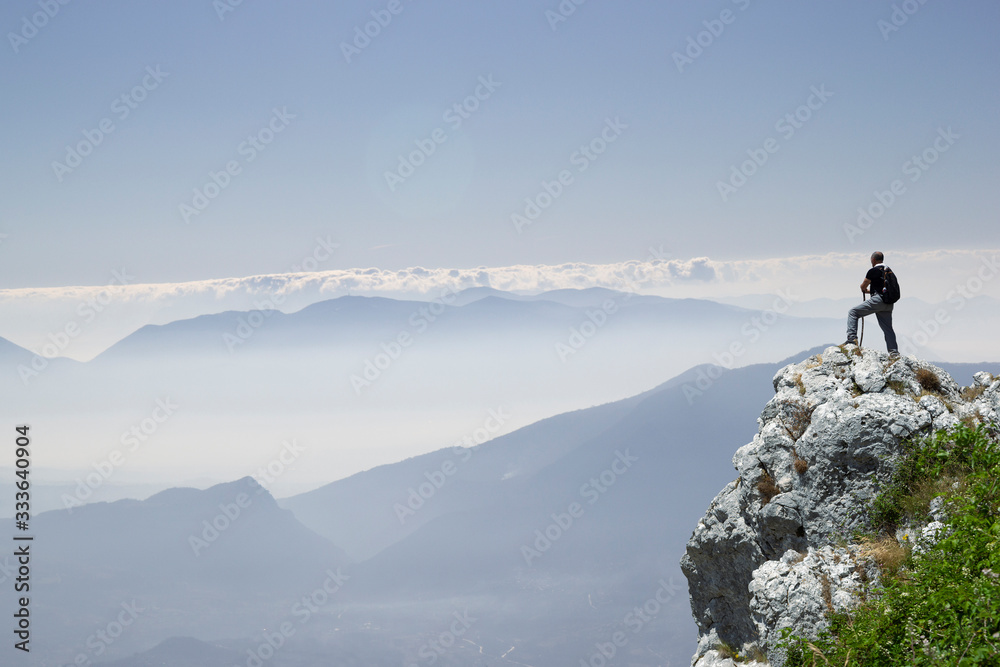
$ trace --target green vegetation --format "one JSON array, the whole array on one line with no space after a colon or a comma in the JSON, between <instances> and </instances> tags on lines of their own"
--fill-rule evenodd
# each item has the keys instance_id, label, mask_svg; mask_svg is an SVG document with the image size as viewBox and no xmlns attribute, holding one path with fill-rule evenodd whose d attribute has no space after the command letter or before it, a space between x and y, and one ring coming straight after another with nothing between
<instances>
[{"instance_id":1,"label":"green vegetation","mask_svg":"<svg viewBox=\"0 0 1000 667\"><path fill-rule=\"evenodd\" d=\"M868 508L874 532L857 538L873 556L882 570L882 585L849 614L830 614L831 630L816 641L809 641L785 632L783 645L788 650L788 667L929 665L1000 666L1000 441L994 428L961 426L909 444L893 479ZM930 501L937 496L944 496L949 517L936 545L920 554L899 547L891 536L897 526L913 519L925 521Z\"/></svg>"},{"instance_id":2,"label":"green vegetation","mask_svg":"<svg viewBox=\"0 0 1000 667\"><path fill-rule=\"evenodd\" d=\"M728 644L728 643L720 641L716 649L721 657L726 659L737 660L739 657L738 651Z\"/></svg>"}]
</instances>

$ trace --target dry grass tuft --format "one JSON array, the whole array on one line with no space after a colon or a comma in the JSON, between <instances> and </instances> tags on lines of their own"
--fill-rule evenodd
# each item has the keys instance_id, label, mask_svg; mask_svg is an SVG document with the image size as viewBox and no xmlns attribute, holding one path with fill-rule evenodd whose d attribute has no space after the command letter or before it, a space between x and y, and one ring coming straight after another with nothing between
<instances>
[{"instance_id":1,"label":"dry grass tuft","mask_svg":"<svg viewBox=\"0 0 1000 667\"><path fill-rule=\"evenodd\" d=\"M823 600L829 614L833 614L835 612L832 601L832 592L831 583L829 577L824 573L821 578L822 594Z\"/></svg>"},{"instance_id":2,"label":"dry grass tuft","mask_svg":"<svg viewBox=\"0 0 1000 667\"><path fill-rule=\"evenodd\" d=\"M916 377L917 381L924 390L931 392L941 392L942 388L940 379L932 370L921 368L916 371Z\"/></svg>"},{"instance_id":3,"label":"dry grass tuft","mask_svg":"<svg viewBox=\"0 0 1000 667\"><path fill-rule=\"evenodd\" d=\"M913 397L914 402L919 402L919 400L926 396L931 396L943 402L947 405L948 403L940 393L926 390L927 389L922 389L919 395Z\"/></svg>"},{"instance_id":4,"label":"dry grass tuft","mask_svg":"<svg viewBox=\"0 0 1000 667\"><path fill-rule=\"evenodd\" d=\"M761 648L755 644L750 646L747 652L747 656L748 660L769 664L767 656Z\"/></svg>"},{"instance_id":5,"label":"dry grass tuft","mask_svg":"<svg viewBox=\"0 0 1000 667\"><path fill-rule=\"evenodd\" d=\"M885 535L877 538L863 538L860 544L862 555L875 561L884 572L895 572L905 561L908 555L908 549L900 545L892 536Z\"/></svg>"},{"instance_id":6,"label":"dry grass tuft","mask_svg":"<svg viewBox=\"0 0 1000 667\"><path fill-rule=\"evenodd\" d=\"M800 395L806 395L806 388L802 379L802 374L798 373L794 378L794 382L798 388Z\"/></svg>"},{"instance_id":7,"label":"dry grass tuft","mask_svg":"<svg viewBox=\"0 0 1000 667\"><path fill-rule=\"evenodd\" d=\"M961 396L966 401L973 401L981 396L985 392L986 388L983 386L975 385L977 386L966 387L961 390Z\"/></svg>"},{"instance_id":8,"label":"dry grass tuft","mask_svg":"<svg viewBox=\"0 0 1000 667\"><path fill-rule=\"evenodd\" d=\"M772 476L766 471L764 471L763 475L756 485L763 498L762 505L766 505L774 497L782 492L780 488L775 482Z\"/></svg>"},{"instance_id":9,"label":"dry grass tuft","mask_svg":"<svg viewBox=\"0 0 1000 667\"><path fill-rule=\"evenodd\" d=\"M783 427L793 441L797 441L805 432L808 428L811 422L811 418L814 408L808 407L805 403L790 402L785 404L785 409L781 421Z\"/></svg>"},{"instance_id":10,"label":"dry grass tuft","mask_svg":"<svg viewBox=\"0 0 1000 667\"><path fill-rule=\"evenodd\" d=\"M800 457L793 446L792 452L793 460L793 466L795 470L799 475L804 474L808 470L809 466L807 461Z\"/></svg>"}]
</instances>

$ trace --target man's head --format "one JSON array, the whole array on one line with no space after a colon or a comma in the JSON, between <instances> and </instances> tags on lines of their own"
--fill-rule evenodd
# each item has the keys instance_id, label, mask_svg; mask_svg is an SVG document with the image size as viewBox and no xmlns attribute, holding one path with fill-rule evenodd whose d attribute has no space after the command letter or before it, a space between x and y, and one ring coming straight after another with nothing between
<instances>
[{"instance_id":1,"label":"man's head","mask_svg":"<svg viewBox=\"0 0 1000 667\"><path fill-rule=\"evenodd\" d=\"M882 252L876 251L871 255L871 263L873 267L880 263L884 262L884 256Z\"/></svg>"}]
</instances>

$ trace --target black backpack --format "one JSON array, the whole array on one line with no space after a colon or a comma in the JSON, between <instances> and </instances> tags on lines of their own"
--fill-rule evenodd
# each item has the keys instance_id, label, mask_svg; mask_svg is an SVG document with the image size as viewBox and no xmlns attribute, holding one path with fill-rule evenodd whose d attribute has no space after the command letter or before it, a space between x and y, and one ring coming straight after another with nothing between
<instances>
[{"instance_id":1,"label":"black backpack","mask_svg":"<svg viewBox=\"0 0 1000 667\"><path fill-rule=\"evenodd\" d=\"M901 295L898 281L894 273L890 267L883 266L883 285L881 293L883 302L887 304L892 304L898 301Z\"/></svg>"}]
</instances>

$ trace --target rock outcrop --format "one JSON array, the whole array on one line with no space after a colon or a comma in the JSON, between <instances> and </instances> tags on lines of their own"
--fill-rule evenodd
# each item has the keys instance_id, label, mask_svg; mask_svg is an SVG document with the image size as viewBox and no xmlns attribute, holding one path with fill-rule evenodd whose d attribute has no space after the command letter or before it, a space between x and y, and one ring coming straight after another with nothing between
<instances>
[{"instance_id":1,"label":"rock outcrop","mask_svg":"<svg viewBox=\"0 0 1000 667\"><path fill-rule=\"evenodd\" d=\"M896 357L851 345L834 348L778 371L773 381L776 394L763 409L754 441L740 448L732 459L739 476L716 496L691 537L681 564L689 583L693 615L700 631L695 663L699 667L734 664L727 654L767 657L772 665L782 665L783 657L775 647L784 626L806 637L823 629L829 609L845 609L855 602L865 583L877 577L877 569L844 539L865 523L864 505L874 497L880 485L889 481L899 460L902 440L963 422L1000 421L1000 379L979 372L972 387L962 388L943 370L913 357Z\"/></svg>"},{"instance_id":2,"label":"rock outcrop","mask_svg":"<svg viewBox=\"0 0 1000 667\"><path fill-rule=\"evenodd\" d=\"M774 647L781 640L781 630L791 627L797 635L816 637L827 625L827 612L846 611L859 599L867 583L877 584L879 576L878 570L873 561L867 559L858 547L840 548L827 546L820 549L811 548L805 554L792 550L787 551L780 559L767 561L754 571L749 587L751 612L758 634L757 645L768 648L772 663L776 662Z\"/></svg>"}]
</instances>

